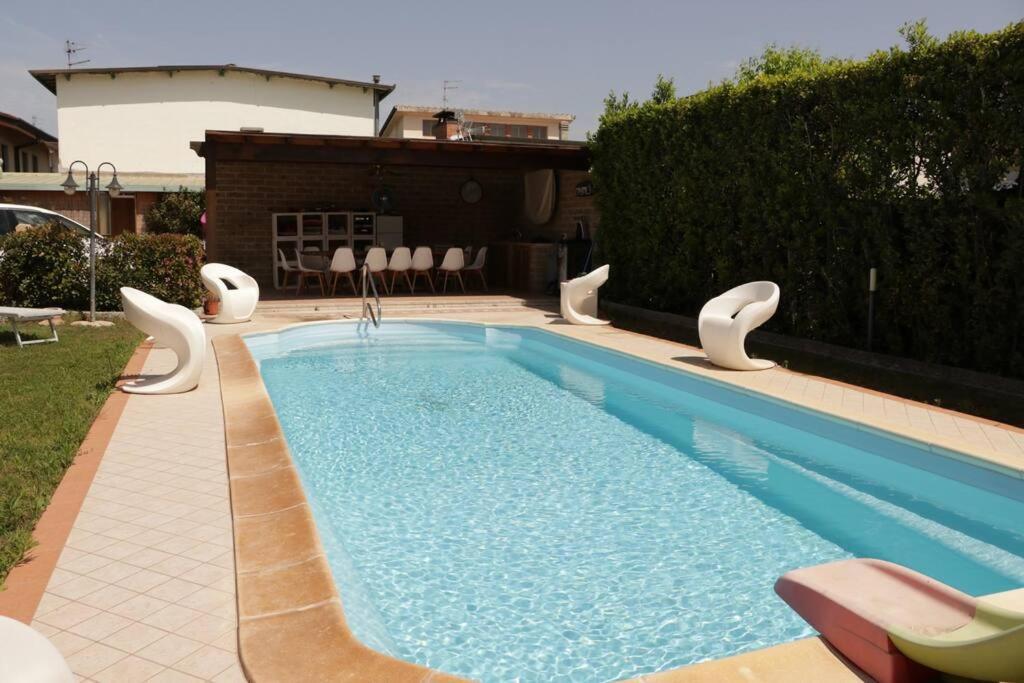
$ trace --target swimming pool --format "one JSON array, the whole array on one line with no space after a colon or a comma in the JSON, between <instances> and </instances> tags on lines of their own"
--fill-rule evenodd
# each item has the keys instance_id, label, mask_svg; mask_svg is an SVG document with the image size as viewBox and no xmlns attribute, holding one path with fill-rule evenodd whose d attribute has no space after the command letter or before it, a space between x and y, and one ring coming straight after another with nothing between
<instances>
[{"instance_id":1,"label":"swimming pool","mask_svg":"<svg viewBox=\"0 0 1024 683\"><path fill-rule=\"evenodd\" d=\"M364 643L396 657L487 681L612 680L681 666L794 639L811 632L772 592L773 580L789 569L851 556L873 556L905 564L976 595L1024 585L1024 482L846 423L745 394L685 373L535 329L464 324L387 321L378 331L341 323L311 325L247 337L298 467L353 631Z\"/></svg>"}]
</instances>

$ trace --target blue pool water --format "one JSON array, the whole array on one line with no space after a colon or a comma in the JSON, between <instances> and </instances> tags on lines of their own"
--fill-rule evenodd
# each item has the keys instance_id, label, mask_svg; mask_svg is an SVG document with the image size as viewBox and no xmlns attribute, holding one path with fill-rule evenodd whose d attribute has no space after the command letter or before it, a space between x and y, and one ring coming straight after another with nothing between
<instances>
[{"instance_id":1,"label":"blue pool water","mask_svg":"<svg viewBox=\"0 0 1024 683\"><path fill-rule=\"evenodd\" d=\"M610 681L793 640L812 632L771 590L774 580L789 569L857 555L898 561L975 595L1024 586L1024 481L921 450L912 444L742 393L693 376L534 329L388 321L378 331L343 323L307 326L248 338L312 504L350 625L361 641L396 657L486 681Z\"/></svg>"}]
</instances>

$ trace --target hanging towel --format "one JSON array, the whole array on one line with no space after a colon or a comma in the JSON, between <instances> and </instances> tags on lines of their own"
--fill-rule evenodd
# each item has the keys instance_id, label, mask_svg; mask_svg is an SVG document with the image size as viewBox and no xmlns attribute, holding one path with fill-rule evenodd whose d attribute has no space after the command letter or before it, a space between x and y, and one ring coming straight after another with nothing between
<instances>
[{"instance_id":1,"label":"hanging towel","mask_svg":"<svg viewBox=\"0 0 1024 683\"><path fill-rule=\"evenodd\" d=\"M530 222L536 225L543 225L551 219L555 206L555 180L554 171L550 169L527 172L524 177L525 193L525 213Z\"/></svg>"}]
</instances>

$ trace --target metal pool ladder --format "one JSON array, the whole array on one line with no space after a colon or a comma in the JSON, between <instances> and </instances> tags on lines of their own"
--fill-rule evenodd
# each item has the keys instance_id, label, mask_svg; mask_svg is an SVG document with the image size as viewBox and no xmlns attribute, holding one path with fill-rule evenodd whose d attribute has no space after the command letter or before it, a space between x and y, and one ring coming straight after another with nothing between
<instances>
[{"instance_id":1,"label":"metal pool ladder","mask_svg":"<svg viewBox=\"0 0 1024 683\"><path fill-rule=\"evenodd\" d=\"M363 264L361 271L361 280L362 300L360 320L360 324L363 324L368 318L373 324L375 328L379 328L381 320L381 302L368 264ZM375 304L375 311L373 305L367 300L368 288L367 286L368 282Z\"/></svg>"}]
</instances>

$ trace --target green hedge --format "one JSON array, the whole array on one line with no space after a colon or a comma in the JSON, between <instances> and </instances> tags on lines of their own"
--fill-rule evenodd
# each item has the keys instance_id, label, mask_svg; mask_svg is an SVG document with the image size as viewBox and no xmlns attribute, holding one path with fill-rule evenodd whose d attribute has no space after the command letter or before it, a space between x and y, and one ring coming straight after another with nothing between
<instances>
[{"instance_id":1,"label":"green hedge","mask_svg":"<svg viewBox=\"0 0 1024 683\"><path fill-rule=\"evenodd\" d=\"M76 233L59 226L46 226L0 237L0 303L5 305L39 307L58 306L71 310L85 310L89 304L88 242ZM196 237L170 234L160 235L124 234L105 242L98 252L96 272L97 310L121 310L119 287L132 286L165 300L192 308L200 306L203 289L199 273L204 257L202 244Z\"/></svg>"},{"instance_id":2,"label":"green hedge","mask_svg":"<svg viewBox=\"0 0 1024 683\"><path fill-rule=\"evenodd\" d=\"M724 84L686 98L607 112L590 143L600 215L599 255L613 267L607 295L616 301L695 316L706 299L742 282L769 278L782 289L780 309L766 329L849 346L862 346L866 337L868 269L878 267L874 349L929 361L1024 377L1024 201L1021 182L1005 184L1008 172L1020 167L1024 139L1024 22L990 35L956 34L944 41L876 54L864 62L828 64L813 74L760 77L742 85Z\"/></svg>"},{"instance_id":3,"label":"green hedge","mask_svg":"<svg viewBox=\"0 0 1024 683\"><path fill-rule=\"evenodd\" d=\"M98 281L102 283L97 285L97 307L102 310L121 310L119 287L129 286L146 292L162 300L192 308L201 306L204 289L199 273L204 261L204 249L201 241L194 236L173 234L124 234L113 239L108 251L98 265Z\"/></svg>"}]
</instances>

